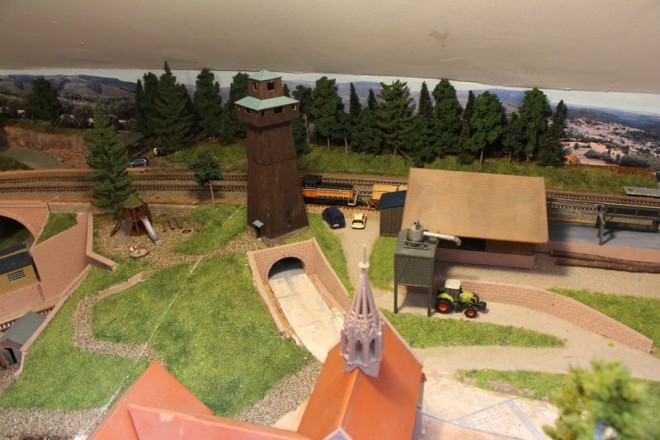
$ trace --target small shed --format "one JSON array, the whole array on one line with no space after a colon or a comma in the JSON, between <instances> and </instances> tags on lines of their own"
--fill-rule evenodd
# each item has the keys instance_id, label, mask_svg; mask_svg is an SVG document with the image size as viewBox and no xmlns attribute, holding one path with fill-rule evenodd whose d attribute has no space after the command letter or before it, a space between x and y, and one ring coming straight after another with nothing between
<instances>
[{"instance_id":1,"label":"small shed","mask_svg":"<svg viewBox=\"0 0 660 440\"><path fill-rule=\"evenodd\" d=\"M0 250L0 294L8 292L34 283L38 281L33 260L27 249L26 245L22 243Z\"/></svg>"},{"instance_id":2,"label":"small shed","mask_svg":"<svg viewBox=\"0 0 660 440\"><path fill-rule=\"evenodd\" d=\"M380 212L380 236L397 236L401 229L403 213L407 191L401 191L391 192L382 194L378 203L377 208Z\"/></svg>"},{"instance_id":3,"label":"small shed","mask_svg":"<svg viewBox=\"0 0 660 440\"><path fill-rule=\"evenodd\" d=\"M0 367L6 367L15 364L20 364L22 357L22 348L39 327L46 317L34 312L29 312L16 320L12 325L0 338Z\"/></svg>"}]
</instances>

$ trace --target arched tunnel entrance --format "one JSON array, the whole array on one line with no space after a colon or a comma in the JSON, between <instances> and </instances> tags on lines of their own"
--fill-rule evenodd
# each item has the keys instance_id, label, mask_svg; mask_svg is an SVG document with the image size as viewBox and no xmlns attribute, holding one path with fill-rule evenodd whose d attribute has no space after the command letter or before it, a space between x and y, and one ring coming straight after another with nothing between
<instances>
[{"instance_id":1,"label":"arched tunnel entrance","mask_svg":"<svg viewBox=\"0 0 660 440\"><path fill-rule=\"evenodd\" d=\"M5 216L0 216L0 295L11 292L35 283L39 281L38 273L29 249L34 242L34 238L29 230L22 224L18 221Z\"/></svg>"},{"instance_id":2,"label":"arched tunnel entrance","mask_svg":"<svg viewBox=\"0 0 660 440\"><path fill-rule=\"evenodd\" d=\"M328 350L338 342L340 329L343 323L342 315L332 308L324 300L318 288L304 269L304 264L300 259L293 257L286 257L274 263L268 273L268 283L279 310L298 340L319 360L324 360Z\"/></svg>"},{"instance_id":3,"label":"arched tunnel entrance","mask_svg":"<svg viewBox=\"0 0 660 440\"><path fill-rule=\"evenodd\" d=\"M28 229L21 223L11 218L3 216L0 216L0 250L11 247L18 244L23 243L28 247L34 242L34 238Z\"/></svg>"}]
</instances>

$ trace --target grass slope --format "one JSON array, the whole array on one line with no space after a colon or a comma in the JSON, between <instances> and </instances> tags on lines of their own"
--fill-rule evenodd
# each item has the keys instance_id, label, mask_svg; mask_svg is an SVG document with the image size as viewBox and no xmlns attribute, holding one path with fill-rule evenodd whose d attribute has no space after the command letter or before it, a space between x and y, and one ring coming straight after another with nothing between
<instances>
[{"instance_id":1,"label":"grass slope","mask_svg":"<svg viewBox=\"0 0 660 440\"><path fill-rule=\"evenodd\" d=\"M77 221L75 213L51 213L42 233L39 238L39 242L43 242L52 237L76 225Z\"/></svg>"},{"instance_id":2,"label":"grass slope","mask_svg":"<svg viewBox=\"0 0 660 440\"><path fill-rule=\"evenodd\" d=\"M196 229L194 234L187 238L177 243L174 248L175 252L187 255L201 255L221 248L238 235L246 230L247 209L245 205L229 205L219 204L214 207L207 205L197 206L186 221L189 224L198 224L203 225Z\"/></svg>"},{"instance_id":3,"label":"grass slope","mask_svg":"<svg viewBox=\"0 0 660 440\"><path fill-rule=\"evenodd\" d=\"M164 270L154 277L122 294L108 298L97 305L94 312L94 330L96 336L122 342L141 343L156 329L151 345L165 359L168 370L216 413L229 415L260 399L269 389L285 376L298 370L311 359L311 355L292 341L282 339L252 284L251 273L245 255L230 254L200 263L191 274L191 267L186 265ZM167 308L175 297L172 307Z\"/></svg>"}]
</instances>

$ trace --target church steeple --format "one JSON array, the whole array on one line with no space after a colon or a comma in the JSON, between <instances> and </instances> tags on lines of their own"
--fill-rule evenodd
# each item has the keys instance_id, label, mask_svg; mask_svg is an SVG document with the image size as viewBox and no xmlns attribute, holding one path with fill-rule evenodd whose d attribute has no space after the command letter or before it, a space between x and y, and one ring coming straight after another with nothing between
<instances>
[{"instance_id":1,"label":"church steeple","mask_svg":"<svg viewBox=\"0 0 660 440\"><path fill-rule=\"evenodd\" d=\"M383 322L376 307L367 273L368 264L366 257L366 247L365 245L363 260L359 265L361 270L359 283L350 309L347 313L341 333L341 354L343 358L344 372L349 372L357 368L369 376L378 377L382 357L383 343Z\"/></svg>"}]
</instances>

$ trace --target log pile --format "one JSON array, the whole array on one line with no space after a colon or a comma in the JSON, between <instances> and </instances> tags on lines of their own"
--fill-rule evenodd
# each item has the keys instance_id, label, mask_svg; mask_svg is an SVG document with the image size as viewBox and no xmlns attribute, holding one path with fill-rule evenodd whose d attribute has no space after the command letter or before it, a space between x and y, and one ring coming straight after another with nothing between
<instances>
[{"instance_id":1,"label":"log pile","mask_svg":"<svg viewBox=\"0 0 660 440\"><path fill-rule=\"evenodd\" d=\"M630 272L656 273L660 273L660 263L627 260L595 255L573 252L552 250L550 255L555 257L555 264L562 266L575 266L582 267L597 268Z\"/></svg>"}]
</instances>

